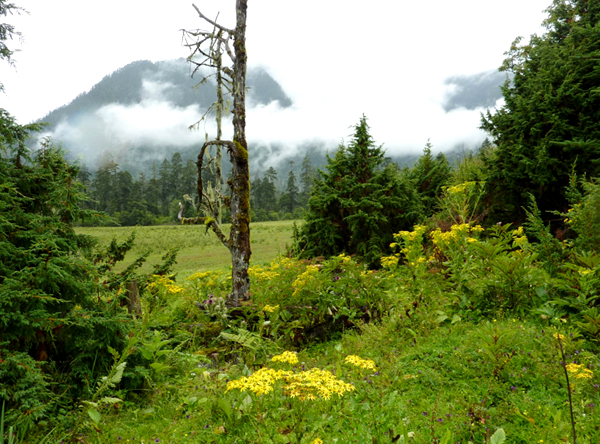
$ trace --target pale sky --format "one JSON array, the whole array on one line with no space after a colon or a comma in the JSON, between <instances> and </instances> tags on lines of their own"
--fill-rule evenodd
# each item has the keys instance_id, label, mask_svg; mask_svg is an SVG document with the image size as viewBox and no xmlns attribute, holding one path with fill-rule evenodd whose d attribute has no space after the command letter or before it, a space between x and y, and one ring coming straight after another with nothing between
<instances>
[{"instance_id":1,"label":"pale sky","mask_svg":"<svg viewBox=\"0 0 600 444\"><path fill-rule=\"evenodd\" d=\"M551 0L431 0L427 1L385 0L356 1L348 0L250 0L248 8L247 48L250 66L262 66L277 80L295 104L285 111L273 106L251 109L248 114L247 131L249 141L300 143L307 140L339 141L348 136L363 113L367 116L376 141L392 151L421 150L429 138L436 149L447 149L461 143L476 143L485 136L478 128L481 110L460 109L445 113L442 106L449 87L443 81L450 76L474 74L499 68L514 38L544 32L540 27ZM16 69L0 64L0 77L5 84L6 94L0 97L0 107L6 109L22 123L28 123L69 102L115 70L136 60L161 61L187 56L187 50L181 46L181 28L191 29L203 26L189 0L106 0L99 2L84 0L14 0L30 14L8 19L22 32L24 40L15 56ZM211 18L220 10L220 22L232 28L235 0L198 0L194 3Z\"/></svg>"}]
</instances>

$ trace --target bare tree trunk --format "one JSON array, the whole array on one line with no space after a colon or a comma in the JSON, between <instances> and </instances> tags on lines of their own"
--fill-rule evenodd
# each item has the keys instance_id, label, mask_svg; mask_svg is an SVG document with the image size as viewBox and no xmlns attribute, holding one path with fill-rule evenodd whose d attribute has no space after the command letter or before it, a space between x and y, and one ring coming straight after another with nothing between
<instances>
[{"instance_id":1,"label":"bare tree trunk","mask_svg":"<svg viewBox=\"0 0 600 444\"><path fill-rule=\"evenodd\" d=\"M212 145L216 147L217 170L216 175L220 182L220 164L221 148L226 147L232 164L232 178L230 184L231 197L229 201L231 213L231 226L229 239L225 238L220 227L220 185L216 183L215 197L214 202L207 198L207 204L212 210L213 217L182 218L183 208L178 216L183 223L203 223L212 229L225 246L229 248L232 258L232 292L228 300L231 305L239 305L240 301L248 298L250 285L248 270L251 253L250 242L250 181L248 157L248 146L245 133L246 116L245 103L247 60L245 40L247 9L247 0L236 0L236 26L234 30L230 30L209 19L194 5L200 17L214 27L214 31L187 31L183 34L195 39L194 43L186 45L192 49L192 54L188 59L197 66L196 70L202 66L208 66L216 70L217 82L217 101L215 105L217 124L217 139L205 142L198 157L198 201L200 207L207 196L203 196L202 171L206 149ZM228 82L233 99L233 141L221 141L221 119L223 107L222 85ZM222 67L222 56L225 52L233 62L232 68ZM206 58L200 63L194 62L192 57L199 54ZM201 47L207 42L211 42L209 51ZM233 53L228 45L229 39L233 39ZM222 74L228 78L224 81Z\"/></svg>"},{"instance_id":2,"label":"bare tree trunk","mask_svg":"<svg viewBox=\"0 0 600 444\"><path fill-rule=\"evenodd\" d=\"M234 50L235 54L234 69L233 94L234 98L233 121L234 132L233 139L233 148L230 153L232 165L231 222L231 242L233 291L231 301L234 305L238 304L240 299L247 299L250 285L248 271L251 253L250 242L250 181L248 157L248 147L245 132L246 119L245 102L247 59L245 40L247 9L247 0L236 0L236 26L234 34Z\"/></svg>"}]
</instances>

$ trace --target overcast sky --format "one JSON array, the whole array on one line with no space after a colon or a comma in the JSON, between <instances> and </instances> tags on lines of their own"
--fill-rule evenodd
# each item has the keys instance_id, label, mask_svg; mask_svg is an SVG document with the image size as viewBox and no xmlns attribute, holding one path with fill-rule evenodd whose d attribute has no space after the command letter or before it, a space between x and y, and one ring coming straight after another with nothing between
<instances>
[{"instance_id":1,"label":"overcast sky","mask_svg":"<svg viewBox=\"0 0 600 444\"><path fill-rule=\"evenodd\" d=\"M371 0L367 1L339 0L249 0L247 46L250 65L263 67L278 81L295 105L282 111L275 106L252 109L248 115L247 130L249 141L287 141L293 143L316 139L338 142L349 135L363 113L368 117L374 138L391 151L420 150L429 138L436 149L448 149L460 143L475 143L485 136L478 130L480 110L455 109L447 113L442 106L450 87L443 82L450 76L467 75L497 69L514 38L542 32L540 27L551 0ZM1 64L0 72L7 94L0 97L0 105L24 123L40 118L50 111L69 102L115 70L135 60L159 61L187 56L187 50L181 46L181 28L197 29L201 24L189 0L107 0L94 2L83 0L14 0L30 14L8 19L23 33L24 40L15 56L16 70ZM210 17L221 11L220 22L233 28L234 0L198 0L194 3Z\"/></svg>"}]
</instances>

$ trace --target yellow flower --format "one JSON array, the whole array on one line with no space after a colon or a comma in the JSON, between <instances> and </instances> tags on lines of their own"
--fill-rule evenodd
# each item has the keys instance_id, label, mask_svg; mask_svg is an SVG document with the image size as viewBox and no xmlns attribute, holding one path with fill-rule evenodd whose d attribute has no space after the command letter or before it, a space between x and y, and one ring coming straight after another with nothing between
<instances>
[{"instance_id":1,"label":"yellow flower","mask_svg":"<svg viewBox=\"0 0 600 444\"><path fill-rule=\"evenodd\" d=\"M370 360L365 360L355 355L350 355L345 358L345 363L347 363L353 365L362 369L367 369L371 370L375 372L377 371L374 361Z\"/></svg>"},{"instance_id":2,"label":"yellow flower","mask_svg":"<svg viewBox=\"0 0 600 444\"><path fill-rule=\"evenodd\" d=\"M319 270L319 266L315 265L308 265L303 273L299 275L296 279L293 284L294 291L292 296L296 296L301 290L313 280L314 276Z\"/></svg>"},{"instance_id":3,"label":"yellow flower","mask_svg":"<svg viewBox=\"0 0 600 444\"><path fill-rule=\"evenodd\" d=\"M565 366L568 372L571 373L574 378L581 379L591 379L593 376L593 372L586 368L582 368L585 366L582 364L569 363Z\"/></svg>"},{"instance_id":4,"label":"yellow flower","mask_svg":"<svg viewBox=\"0 0 600 444\"><path fill-rule=\"evenodd\" d=\"M276 362L285 362L291 364L297 364L298 362L297 354L293 352L287 351L286 351L282 353L282 354L274 356L271 360L271 361Z\"/></svg>"},{"instance_id":5,"label":"yellow flower","mask_svg":"<svg viewBox=\"0 0 600 444\"><path fill-rule=\"evenodd\" d=\"M283 379L292 373L281 370L276 370L264 367L257 371L249 377L243 377L237 380L227 382L226 392L233 389L238 389L242 392L248 390L260 395L271 392L276 381Z\"/></svg>"},{"instance_id":6,"label":"yellow flower","mask_svg":"<svg viewBox=\"0 0 600 444\"><path fill-rule=\"evenodd\" d=\"M284 388L284 392L291 397L297 397L301 400L315 400L319 397L328 400L334 393L340 396L355 389L353 385L339 380L329 371L314 368L295 374L293 374L286 378L287 384Z\"/></svg>"},{"instance_id":7,"label":"yellow flower","mask_svg":"<svg viewBox=\"0 0 600 444\"><path fill-rule=\"evenodd\" d=\"M323 444L323 441L319 438L314 439L311 443L312 444Z\"/></svg>"},{"instance_id":8,"label":"yellow flower","mask_svg":"<svg viewBox=\"0 0 600 444\"><path fill-rule=\"evenodd\" d=\"M390 268L398 264L398 257L394 256L385 256L380 258L380 260L382 267L386 268Z\"/></svg>"},{"instance_id":9,"label":"yellow flower","mask_svg":"<svg viewBox=\"0 0 600 444\"><path fill-rule=\"evenodd\" d=\"M554 336L553 334L554 339L560 340L559 339L564 341L566 339L564 335L558 333L554 333Z\"/></svg>"},{"instance_id":10,"label":"yellow flower","mask_svg":"<svg viewBox=\"0 0 600 444\"><path fill-rule=\"evenodd\" d=\"M343 253L342 252L339 256L338 254L338 258L341 259L342 262L347 263L351 261L351 257L348 256Z\"/></svg>"},{"instance_id":11,"label":"yellow flower","mask_svg":"<svg viewBox=\"0 0 600 444\"><path fill-rule=\"evenodd\" d=\"M279 309L279 305L274 306L266 305L265 305L262 310L266 312L272 313L278 309Z\"/></svg>"}]
</instances>

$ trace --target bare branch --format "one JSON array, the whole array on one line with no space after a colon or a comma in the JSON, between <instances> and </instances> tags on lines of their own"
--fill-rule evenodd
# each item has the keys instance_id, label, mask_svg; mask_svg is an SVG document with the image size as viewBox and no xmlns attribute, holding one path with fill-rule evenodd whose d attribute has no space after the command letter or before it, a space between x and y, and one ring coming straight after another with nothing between
<instances>
[{"instance_id":1,"label":"bare branch","mask_svg":"<svg viewBox=\"0 0 600 444\"><path fill-rule=\"evenodd\" d=\"M203 19L212 25L216 28L217 28L232 35L234 31L224 27L220 25L214 21L205 16L198 8L196 5L192 4L192 5L202 19Z\"/></svg>"},{"instance_id":2,"label":"bare branch","mask_svg":"<svg viewBox=\"0 0 600 444\"><path fill-rule=\"evenodd\" d=\"M197 185L198 201L200 205L203 200L203 184L202 173L204 157L206 150L209 146L220 146L225 147L230 151L234 149L234 143L230 141L213 140L206 142L202 146L196 162L198 174Z\"/></svg>"}]
</instances>

